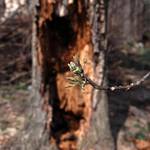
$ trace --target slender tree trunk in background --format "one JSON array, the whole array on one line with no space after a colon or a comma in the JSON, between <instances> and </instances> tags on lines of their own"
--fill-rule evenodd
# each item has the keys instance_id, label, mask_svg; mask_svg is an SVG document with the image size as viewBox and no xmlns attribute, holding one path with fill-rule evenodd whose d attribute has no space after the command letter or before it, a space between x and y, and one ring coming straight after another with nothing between
<instances>
[{"instance_id":1,"label":"slender tree trunk in background","mask_svg":"<svg viewBox=\"0 0 150 150\"><path fill-rule=\"evenodd\" d=\"M98 83L101 85L105 84L105 54L107 42L106 41L105 28L106 24L105 19L105 8L103 0L89 2L80 0L76 1L65 1L57 2L50 0L40 0L36 5L36 16L34 21L33 30L33 96L30 102L28 121L26 128L23 132L23 134L20 138L21 142L11 149L18 150L55 150L59 149L64 150L113 150L114 146L110 131L108 115L108 109L107 94L103 91L93 90L91 86L86 86L84 90L82 90L78 87L65 88L69 85L66 78L71 75L68 69L67 65L73 58L73 56L78 55L81 63L84 67L85 73Z\"/></svg>"},{"instance_id":2,"label":"slender tree trunk in background","mask_svg":"<svg viewBox=\"0 0 150 150\"><path fill-rule=\"evenodd\" d=\"M5 9L5 2L6 1L2 0L0 2L0 20L1 18L2 17L3 17Z\"/></svg>"},{"instance_id":3,"label":"slender tree trunk in background","mask_svg":"<svg viewBox=\"0 0 150 150\"><path fill-rule=\"evenodd\" d=\"M150 40L150 16L149 18L150 14L150 1L148 0L144 0L144 25L143 30L144 28L144 32L143 43L144 41L146 45L146 41L148 45L150 44L148 44Z\"/></svg>"},{"instance_id":4,"label":"slender tree trunk in background","mask_svg":"<svg viewBox=\"0 0 150 150\"><path fill-rule=\"evenodd\" d=\"M108 17L108 38L109 42L113 48L122 49L120 48L130 43L132 43L141 41L142 39L144 28L143 24L144 22L143 18L144 14L144 0L109 0Z\"/></svg>"}]
</instances>

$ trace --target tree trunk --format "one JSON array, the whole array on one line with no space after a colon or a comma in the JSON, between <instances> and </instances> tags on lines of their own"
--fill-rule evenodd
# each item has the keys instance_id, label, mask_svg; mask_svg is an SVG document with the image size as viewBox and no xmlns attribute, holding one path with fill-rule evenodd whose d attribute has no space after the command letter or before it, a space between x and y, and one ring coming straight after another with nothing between
<instances>
[{"instance_id":1,"label":"tree trunk","mask_svg":"<svg viewBox=\"0 0 150 150\"><path fill-rule=\"evenodd\" d=\"M67 77L72 75L71 74L68 69L67 65L73 58L73 56L78 55L81 63L84 68L85 73L98 83L101 85L106 84L105 79L105 70L104 72L105 64L106 38L105 31L105 9L103 0L99 0L95 4L93 0L86 4L87 1L66 1L56 2L49 0L40 0L38 5L36 2L36 15L33 28L33 96L30 102L29 113L29 119L26 130L21 138L22 142L19 142L18 147L12 148L15 150L46 150L48 149L53 150L57 149L66 150L113 150L114 146L110 131L108 115L107 96L105 92L92 89L91 85L87 86L82 90L78 87L67 88L68 84Z\"/></svg>"},{"instance_id":2,"label":"tree trunk","mask_svg":"<svg viewBox=\"0 0 150 150\"><path fill-rule=\"evenodd\" d=\"M126 44L138 42L142 40L143 32L144 31L143 28L144 28L143 24L144 20L143 21L144 9L144 0L109 0L108 17L108 40L110 45L115 49L120 49L128 45Z\"/></svg>"},{"instance_id":3,"label":"tree trunk","mask_svg":"<svg viewBox=\"0 0 150 150\"><path fill-rule=\"evenodd\" d=\"M3 17L5 9L5 2L6 1L2 0L0 2L0 19Z\"/></svg>"},{"instance_id":4,"label":"tree trunk","mask_svg":"<svg viewBox=\"0 0 150 150\"><path fill-rule=\"evenodd\" d=\"M143 26L144 30L144 34L143 41L145 44L149 44L146 46L149 46L150 36L150 16L149 18L150 14L150 1L149 0L145 0L144 3L144 28Z\"/></svg>"}]
</instances>

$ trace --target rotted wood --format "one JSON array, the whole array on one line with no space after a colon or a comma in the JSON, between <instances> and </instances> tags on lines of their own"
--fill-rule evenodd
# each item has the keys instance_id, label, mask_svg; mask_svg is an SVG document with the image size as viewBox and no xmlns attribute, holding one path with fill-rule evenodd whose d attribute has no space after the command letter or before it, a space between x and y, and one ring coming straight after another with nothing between
<instances>
[{"instance_id":1,"label":"rotted wood","mask_svg":"<svg viewBox=\"0 0 150 150\"><path fill-rule=\"evenodd\" d=\"M80 88L76 87L72 88L65 88L69 85L66 79L70 74L67 65L73 58L74 55L79 55L82 65L85 60L88 65L85 66L86 73L92 76L93 74L92 64L93 66L92 57L93 53L92 50L91 35L90 26L88 23L85 8L84 2L80 1L77 1L72 4L56 3L55 8L50 16L46 16L45 14L49 14L49 12L43 13L43 9L40 10L39 27L39 36L40 45L39 60L42 71L42 77L43 79L41 83L43 99L44 101L44 108L47 112L47 115L51 117L46 119L51 121L46 123L46 125L50 132L50 145L56 145L58 149L66 150L73 149L77 149L79 141L82 139L82 135L86 132L89 125L91 109L91 101L92 89L91 87L87 87L84 92L81 92ZM44 97L46 92L50 93L48 97ZM53 110L50 113L46 110ZM68 12L68 14L65 13Z\"/></svg>"}]
</instances>

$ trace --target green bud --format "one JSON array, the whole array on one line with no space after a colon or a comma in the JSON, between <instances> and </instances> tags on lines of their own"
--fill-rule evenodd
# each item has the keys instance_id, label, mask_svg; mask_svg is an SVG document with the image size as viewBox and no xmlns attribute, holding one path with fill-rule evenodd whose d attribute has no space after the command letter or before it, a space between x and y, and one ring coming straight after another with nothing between
<instances>
[{"instance_id":1,"label":"green bud","mask_svg":"<svg viewBox=\"0 0 150 150\"><path fill-rule=\"evenodd\" d=\"M71 71L76 74L81 74L83 72L81 68L82 67L77 66L74 62L70 62L68 65L70 70Z\"/></svg>"}]
</instances>

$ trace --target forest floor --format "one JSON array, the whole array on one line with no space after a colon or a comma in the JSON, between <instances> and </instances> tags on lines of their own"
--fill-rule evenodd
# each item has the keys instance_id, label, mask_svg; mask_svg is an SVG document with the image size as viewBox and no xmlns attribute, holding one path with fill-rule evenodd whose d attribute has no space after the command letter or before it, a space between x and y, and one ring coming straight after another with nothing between
<instances>
[{"instance_id":1,"label":"forest floor","mask_svg":"<svg viewBox=\"0 0 150 150\"><path fill-rule=\"evenodd\" d=\"M26 100L30 98L31 88L31 58L29 52L23 51L22 53L22 45L15 44L11 36L5 35L6 31L5 33L1 34L0 51L0 92L0 149L2 149L1 147L18 134L19 130L23 128L26 116L26 110L25 106ZM128 91L123 91L109 92L109 112L112 134L116 143L117 150L150 150L150 80L146 80L143 85ZM145 74L150 70L150 62L147 60L150 60L150 49L144 51L141 49L139 54L130 51L130 53L125 50L121 51L120 53L113 51L109 60L108 64L112 64L109 67L109 79L110 83L114 85L119 84L127 84L138 80ZM18 30L16 35L12 35L16 37L16 41L20 41L24 42L20 38L22 31ZM10 33L16 31L15 27ZM9 45L7 42L4 46L5 41L9 41ZM134 50L135 46L132 49Z\"/></svg>"}]
</instances>

